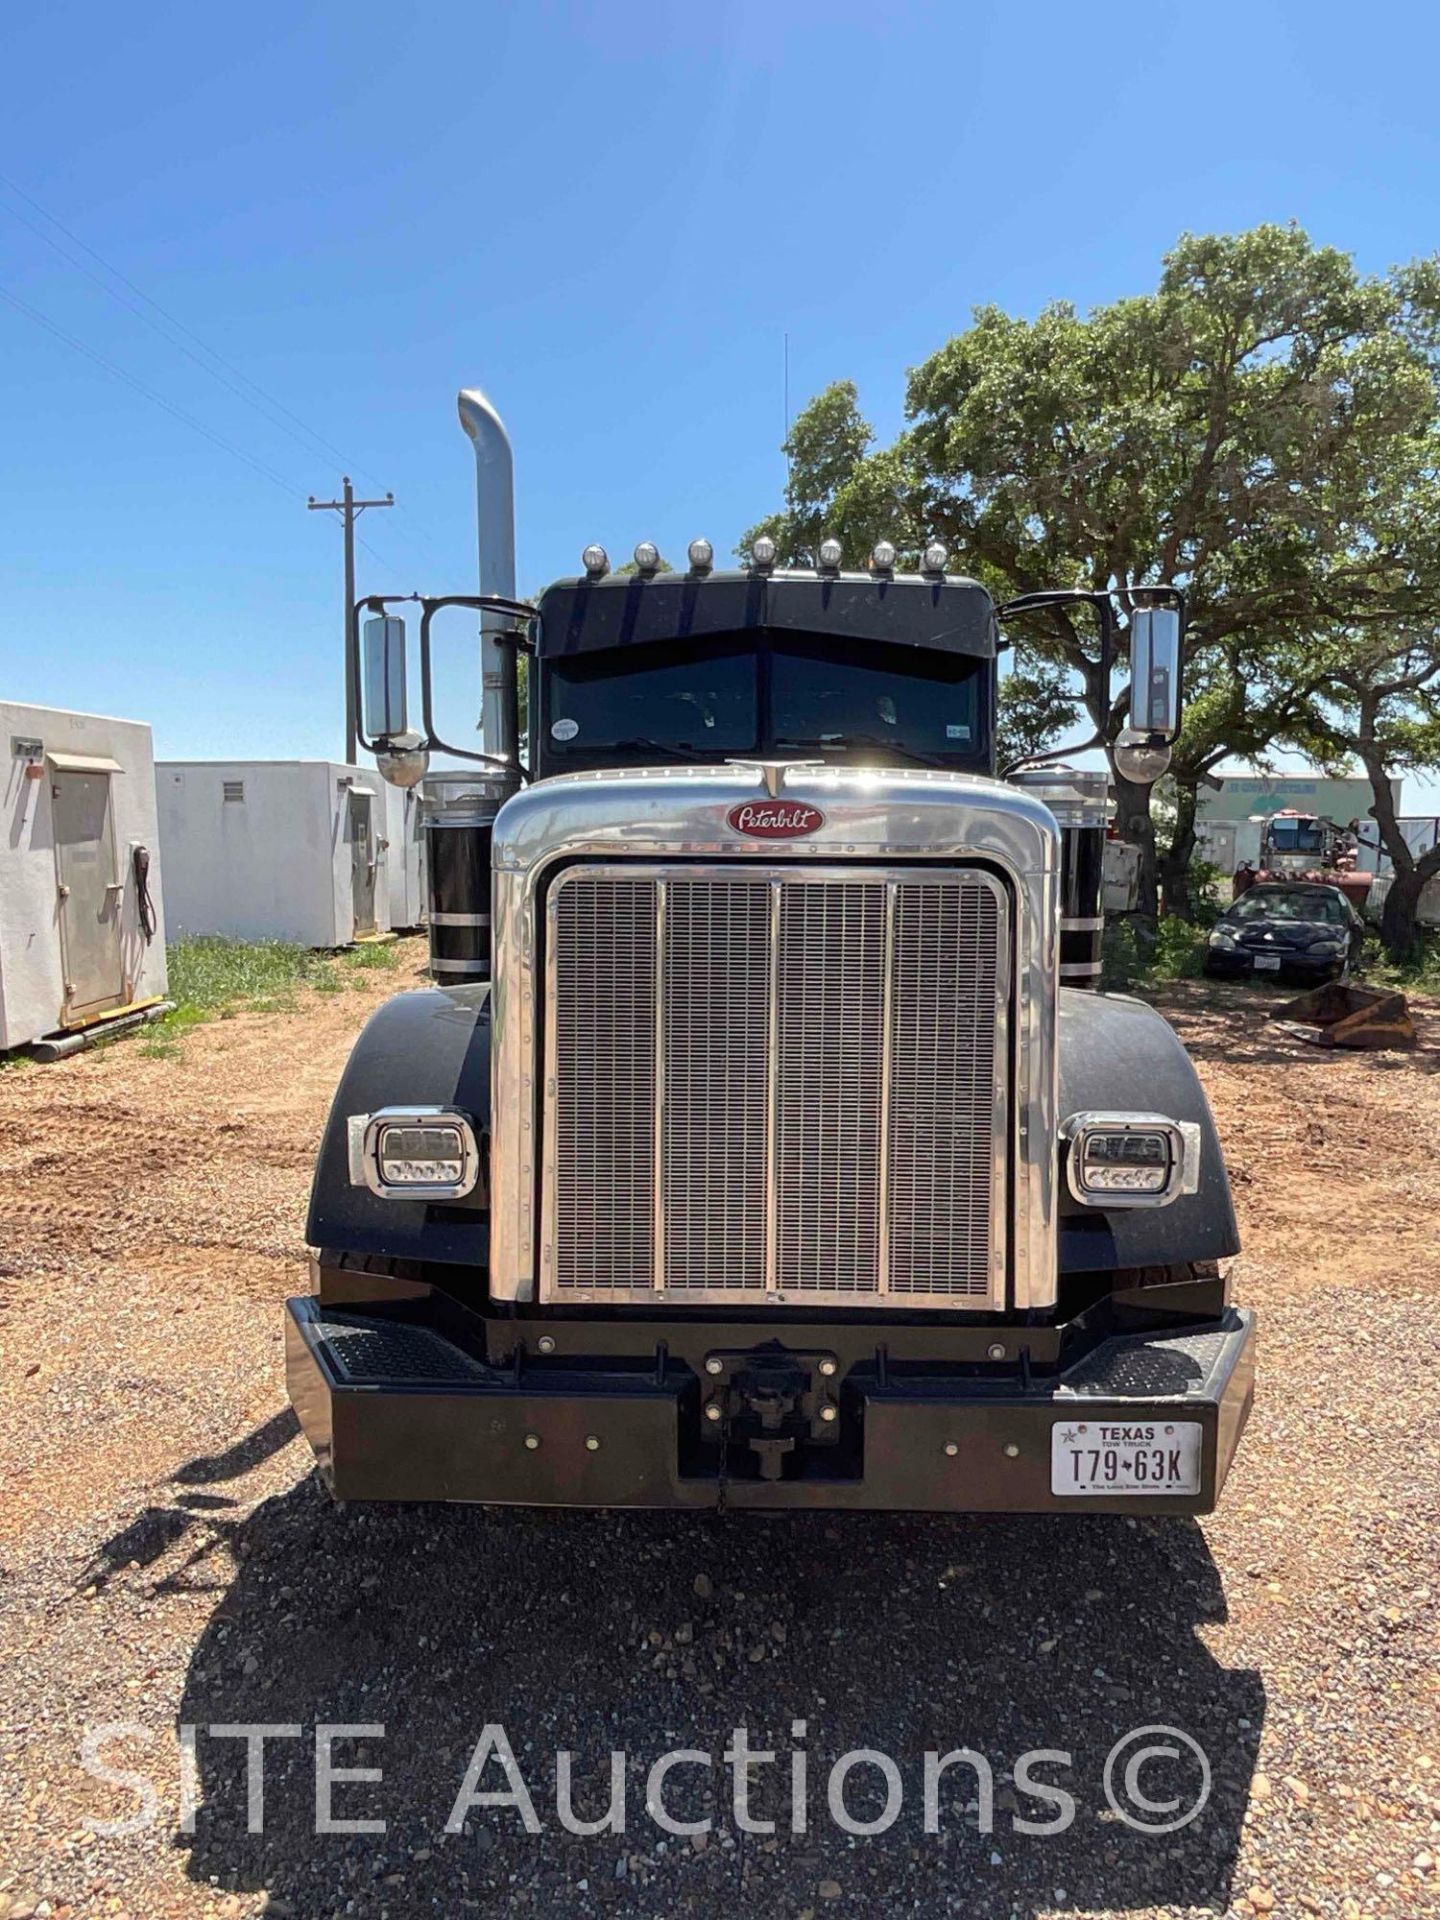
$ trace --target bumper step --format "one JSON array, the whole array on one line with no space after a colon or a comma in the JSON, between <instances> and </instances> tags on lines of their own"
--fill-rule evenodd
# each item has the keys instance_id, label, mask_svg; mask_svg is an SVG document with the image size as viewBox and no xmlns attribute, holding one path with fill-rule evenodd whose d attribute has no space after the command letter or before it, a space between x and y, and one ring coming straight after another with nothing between
<instances>
[{"instance_id":1,"label":"bumper step","mask_svg":"<svg viewBox=\"0 0 1440 1920\"><path fill-rule=\"evenodd\" d=\"M1061 1376L1060 1394L1107 1399L1139 1399L1164 1402L1207 1399L1217 1375L1225 1366L1233 1332L1224 1328L1206 1332L1116 1337L1106 1340Z\"/></svg>"},{"instance_id":2,"label":"bumper step","mask_svg":"<svg viewBox=\"0 0 1440 1920\"><path fill-rule=\"evenodd\" d=\"M1249 1413L1254 1375L1253 1317L1231 1309L1219 1324L1106 1338L1063 1373L1030 1379L954 1369L877 1374L857 1366L835 1386L844 1446L797 1450L782 1479L747 1478L722 1469L716 1429L702 1421L702 1400L714 1385L680 1362L658 1372L600 1358L502 1373L417 1316L335 1310L307 1297L286 1302L287 1373L292 1401L327 1482L338 1498L592 1506L820 1508L989 1512L1209 1512L1215 1503ZM1202 1427L1199 1488L1195 1493L1062 1496L1051 1491L1051 1432L1083 1408L1085 1420L1193 1422Z\"/></svg>"}]
</instances>

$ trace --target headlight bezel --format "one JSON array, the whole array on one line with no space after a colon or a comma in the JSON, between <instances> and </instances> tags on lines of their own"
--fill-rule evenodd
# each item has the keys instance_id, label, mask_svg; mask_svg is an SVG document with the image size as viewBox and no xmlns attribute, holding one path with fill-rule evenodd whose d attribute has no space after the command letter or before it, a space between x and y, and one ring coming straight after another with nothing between
<instances>
[{"instance_id":1,"label":"headlight bezel","mask_svg":"<svg viewBox=\"0 0 1440 1920\"><path fill-rule=\"evenodd\" d=\"M1060 1132L1067 1147L1066 1174L1069 1193L1081 1206L1100 1209L1162 1207L1198 1190L1200 1163L1200 1129L1197 1123L1177 1121L1160 1114L1095 1110L1073 1114L1063 1122ZM1086 1141L1093 1137L1159 1136L1168 1158L1166 1183L1161 1188L1105 1187L1087 1180Z\"/></svg>"},{"instance_id":2,"label":"headlight bezel","mask_svg":"<svg viewBox=\"0 0 1440 1920\"><path fill-rule=\"evenodd\" d=\"M473 1196L480 1181L482 1166L479 1138L472 1117L462 1109L442 1104L381 1108L370 1114L351 1115L347 1123L351 1182L386 1201L437 1202L463 1202ZM389 1180L384 1173L386 1136L390 1131L453 1132L459 1153L448 1157L459 1164L456 1178L429 1180Z\"/></svg>"}]
</instances>

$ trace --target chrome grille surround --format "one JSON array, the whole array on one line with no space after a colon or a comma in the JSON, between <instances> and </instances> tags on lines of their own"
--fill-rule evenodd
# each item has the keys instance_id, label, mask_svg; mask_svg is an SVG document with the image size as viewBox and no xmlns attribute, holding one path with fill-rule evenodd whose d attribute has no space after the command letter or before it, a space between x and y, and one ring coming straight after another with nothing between
<instances>
[{"instance_id":1,"label":"chrome grille surround","mask_svg":"<svg viewBox=\"0 0 1440 1920\"><path fill-rule=\"evenodd\" d=\"M996 1307L1005 1297L1010 905L1003 883L979 869L664 867L578 864L556 877L548 898L540 1299L627 1303L674 1294L693 1302Z\"/></svg>"},{"instance_id":2,"label":"chrome grille surround","mask_svg":"<svg viewBox=\"0 0 1440 1920\"><path fill-rule=\"evenodd\" d=\"M1006 1124L1011 1186L1009 1307L1052 1306L1056 1295L1056 987L1059 837L1052 815L1035 798L991 780L920 769L798 768L785 774L785 794L824 810L824 825L801 840L768 843L742 840L725 822L729 808L766 791L755 768L727 766L585 772L536 783L506 802L494 825L495 974L491 996L492 1056L490 1294L495 1300L534 1301L541 1266L541 1115L556 1091L542 1066L541 926L547 889L567 866L577 861L713 862L736 880L755 869L799 870L823 863L905 865L910 872L983 863L1003 875L1012 901L1011 1052L1015 1077ZM677 1307L696 1295L673 1287L660 1297ZM977 1297L948 1297L950 1307L984 1305ZM894 1304L924 1304L912 1294ZM656 1303L649 1288L636 1297Z\"/></svg>"}]
</instances>

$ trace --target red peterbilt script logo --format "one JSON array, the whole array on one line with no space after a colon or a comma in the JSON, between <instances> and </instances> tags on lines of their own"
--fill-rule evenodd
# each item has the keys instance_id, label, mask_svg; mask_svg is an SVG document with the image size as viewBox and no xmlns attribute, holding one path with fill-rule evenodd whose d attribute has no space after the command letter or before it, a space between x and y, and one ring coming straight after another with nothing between
<instances>
[{"instance_id":1,"label":"red peterbilt script logo","mask_svg":"<svg viewBox=\"0 0 1440 1920\"><path fill-rule=\"evenodd\" d=\"M763 802L747 802L732 807L726 817L727 823L733 830L751 837L773 839L798 837L818 831L824 825L825 815L816 807L795 801L778 800Z\"/></svg>"}]
</instances>

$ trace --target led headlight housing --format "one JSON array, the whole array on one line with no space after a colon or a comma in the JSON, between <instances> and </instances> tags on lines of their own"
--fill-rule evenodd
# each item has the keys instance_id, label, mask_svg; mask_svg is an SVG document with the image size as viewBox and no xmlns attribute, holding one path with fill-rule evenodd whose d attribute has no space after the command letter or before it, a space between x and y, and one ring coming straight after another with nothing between
<instances>
[{"instance_id":1,"label":"led headlight housing","mask_svg":"<svg viewBox=\"0 0 1440 1920\"><path fill-rule=\"evenodd\" d=\"M372 1114L349 1117L350 1176L353 1184L366 1186L380 1198L428 1201L461 1200L473 1193L480 1175L480 1153L474 1129L468 1116L454 1107L384 1108Z\"/></svg>"},{"instance_id":2,"label":"led headlight housing","mask_svg":"<svg viewBox=\"0 0 1440 1920\"><path fill-rule=\"evenodd\" d=\"M1159 1115L1092 1112L1071 1116L1060 1130L1068 1145L1068 1181L1071 1194L1082 1205L1106 1208L1167 1205L1183 1193L1197 1191L1199 1168L1199 1127L1193 1123L1176 1122Z\"/></svg>"}]
</instances>

